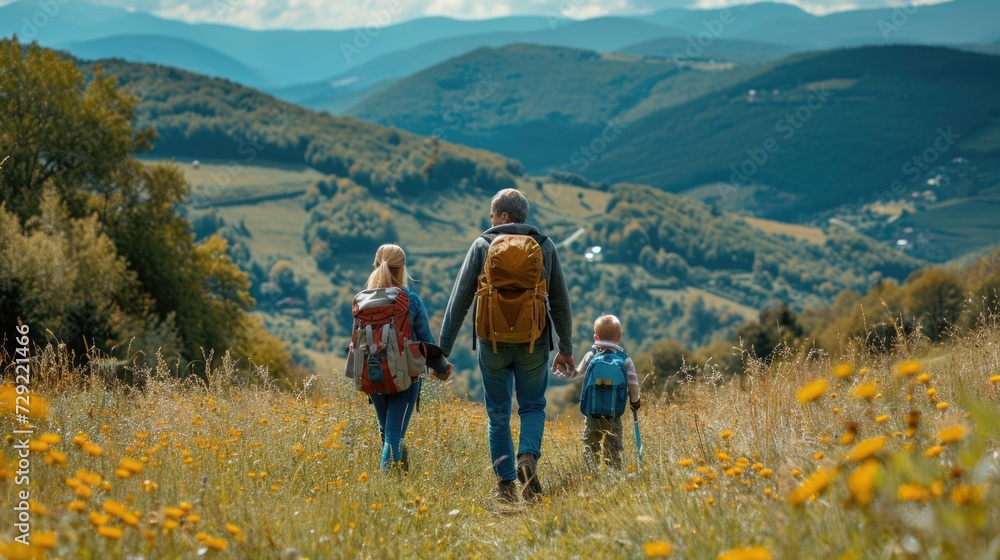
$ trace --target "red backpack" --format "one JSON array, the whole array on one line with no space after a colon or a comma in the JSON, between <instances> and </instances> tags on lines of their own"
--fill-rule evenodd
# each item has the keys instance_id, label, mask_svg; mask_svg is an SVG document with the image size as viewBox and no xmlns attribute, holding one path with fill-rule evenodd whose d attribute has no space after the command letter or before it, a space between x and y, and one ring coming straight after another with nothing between
<instances>
[{"instance_id":1,"label":"red backpack","mask_svg":"<svg viewBox=\"0 0 1000 560\"><path fill-rule=\"evenodd\" d=\"M416 377L424 371L425 363L424 353L420 347L422 343L412 340L412 330L409 315L409 299L406 290L399 288L382 288L361 291L354 297L353 305L354 327L344 375L354 380L356 388L368 394L391 394L407 391Z\"/></svg>"}]
</instances>

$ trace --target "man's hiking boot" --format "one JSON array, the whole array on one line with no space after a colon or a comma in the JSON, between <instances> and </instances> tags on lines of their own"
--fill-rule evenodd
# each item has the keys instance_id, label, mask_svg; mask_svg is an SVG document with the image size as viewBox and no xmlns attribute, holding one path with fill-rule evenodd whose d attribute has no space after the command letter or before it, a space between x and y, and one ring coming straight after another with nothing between
<instances>
[{"instance_id":1,"label":"man's hiking boot","mask_svg":"<svg viewBox=\"0 0 1000 560\"><path fill-rule=\"evenodd\" d=\"M408 452L407 447L402 442L400 445L400 462L403 473L409 473Z\"/></svg>"},{"instance_id":2,"label":"man's hiking boot","mask_svg":"<svg viewBox=\"0 0 1000 560\"><path fill-rule=\"evenodd\" d=\"M498 480L494 492L498 501L507 504L514 504L518 502L517 490L515 481L506 481Z\"/></svg>"},{"instance_id":3,"label":"man's hiking boot","mask_svg":"<svg viewBox=\"0 0 1000 560\"><path fill-rule=\"evenodd\" d=\"M542 494L542 488L539 480L537 476L537 459L533 454L525 453L518 456L517 469L518 477L522 485L522 498L526 501L534 501L540 498Z\"/></svg>"}]
</instances>

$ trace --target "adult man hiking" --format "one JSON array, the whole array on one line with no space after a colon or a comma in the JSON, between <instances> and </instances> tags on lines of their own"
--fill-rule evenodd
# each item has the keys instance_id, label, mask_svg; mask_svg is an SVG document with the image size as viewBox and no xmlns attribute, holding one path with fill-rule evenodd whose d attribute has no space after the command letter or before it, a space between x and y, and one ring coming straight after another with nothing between
<instances>
[{"instance_id":1,"label":"adult man hiking","mask_svg":"<svg viewBox=\"0 0 1000 560\"><path fill-rule=\"evenodd\" d=\"M572 354L572 316L568 292L554 243L525 222L528 214L528 200L517 189L503 189L491 201L491 227L473 242L454 285L443 321L439 340L444 356L449 355L470 307L475 307L476 332L473 344L478 346L478 358L483 380L489 424L489 441L493 468L498 480L496 490L498 499L512 504L517 498L515 478L522 482L522 498L530 501L538 498L543 490L537 476L537 464L544 430L549 351L553 349L553 327L558 338L558 354L553 361L552 370L572 370L575 366ZM516 394L521 425L516 464L510 426L512 391Z\"/></svg>"}]
</instances>

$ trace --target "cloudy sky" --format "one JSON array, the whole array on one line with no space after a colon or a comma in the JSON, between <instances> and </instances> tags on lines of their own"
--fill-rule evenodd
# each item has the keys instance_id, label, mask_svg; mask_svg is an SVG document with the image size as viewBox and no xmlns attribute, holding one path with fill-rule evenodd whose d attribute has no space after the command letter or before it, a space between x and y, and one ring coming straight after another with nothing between
<instances>
[{"instance_id":1,"label":"cloudy sky","mask_svg":"<svg viewBox=\"0 0 1000 560\"><path fill-rule=\"evenodd\" d=\"M465 19L477 19L519 14L540 14L553 13L576 19L613 15L645 13L669 7L691 7L715 8L737 3L742 0L88 0L96 3L149 11L164 17L192 22L214 22L253 28L345 28L363 26L395 4L393 23L428 15L444 15ZM816 14L860 8L904 4L913 0L779 0L797 5ZM935 3L943 0L922 0L917 3ZM1 6L11 0L0 0Z\"/></svg>"}]
</instances>

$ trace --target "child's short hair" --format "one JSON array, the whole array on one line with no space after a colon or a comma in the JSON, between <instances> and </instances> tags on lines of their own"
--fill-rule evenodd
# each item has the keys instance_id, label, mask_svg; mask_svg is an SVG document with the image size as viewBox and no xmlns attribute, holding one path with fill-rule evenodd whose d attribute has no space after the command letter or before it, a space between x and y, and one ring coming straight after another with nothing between
<instances>
[{"instance_id":1,"label":"child's short hair","mask_svg":"<svg viewBox=\"0 0 1000 560\"><path fill-rule=\"evenodd\" d=\"M613 315L607 314L599 317L594 324L594 332L600 340L616 341L620 339L622 334L621 324L618 318Z\"/></svg>"}]
</instances>

